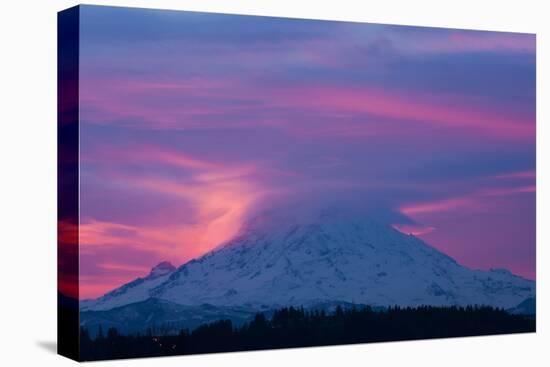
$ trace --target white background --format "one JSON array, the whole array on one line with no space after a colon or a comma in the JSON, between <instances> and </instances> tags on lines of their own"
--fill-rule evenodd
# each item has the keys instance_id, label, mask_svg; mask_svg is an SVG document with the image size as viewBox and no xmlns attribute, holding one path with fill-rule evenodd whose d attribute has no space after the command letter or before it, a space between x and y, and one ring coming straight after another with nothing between
<instances>
[{"instance_id":1,"label":"white background","mask_svg":"<svg viewBox=\"0 0 550 367\"><path fill-rule=\"evenodd\" d=\"M55 354L56 326L56 12L77 4L73 1L42 0L34 1L3 1L0 16L0 114L0 272L0 366L67 365L75 363ZM404 0L350 1L342 0L327 2L298 0L248 1L226 0L160 1L111 1L94 1L95 4L118 5L295 17L512 31L537 33L537 93L538 97L537 156L537 303L537 333L512 336L479 337L413 342L382 343L366 345L176 357L108 362L94 364L149 366L153 363L159 366L244 366L357 365L488 366L529 366L548 365L550 358L548 351L550 345L548 288L549 242L549 224L548 163L550 141L548 124L549 78L549 37L548 16L542 0L534 1Z\"/></svg>"}]
</instances>

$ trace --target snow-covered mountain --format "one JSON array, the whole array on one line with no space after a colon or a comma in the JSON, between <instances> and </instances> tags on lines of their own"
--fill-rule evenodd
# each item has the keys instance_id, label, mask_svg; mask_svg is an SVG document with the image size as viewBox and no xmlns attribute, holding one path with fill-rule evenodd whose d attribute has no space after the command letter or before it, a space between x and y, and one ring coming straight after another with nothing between
<instances>
[{"instance_id":1,"label":"snow-covered mountain","mask_svg":"<svg viewBox=\"0 0 550 367\"><path fill-rule=\"evenodd\" d=\"M80 309L84 311L87 310L92 310L96 311L107 310L117 307L144 301L150 298L150 291L167 280L170 274L177 270L170 262L164 261L153 267L147 276L142 278L138 278L111 291L103 296L93 300L85 300L80 302Z\"/></svg>"},{"instance_id":2,"label":"snow-covered mountain","mask_svg":"<svg viewBox=\"0 0 550 367\"><path fill-rule=\"evenodd\" d=\"M534 297L526 299L515 307L509 309L506 311L512 314L525 315L532 315L530 316L536 315L536 299L537 298Z\"/></svg>"},{"instance_id":3,"label":"snow-covered mountain","mask_svg":"<svg viewBox=\"0 0 550 367\"><path fill-rule=\"evenodd\" d=\"M94 301L81 303L82 310L106 310L151 298L187 306L212 305L220 307L243 307L260 310L289 305L313 306L327 302L346 302L376 306L397 305L457 305L480 304L510 308L535 295L535 283L503 269L484 271L469 269L414 236L404 234L387 225L359 215L349 215L325 210L322 214L308 217L279 212L265 213L247 222L238 236L219 248L157 277L138 279L119 288Z\"/></svg>"},{"instance_id":4,"label":"snow-covered mountain","mask_svg":"<svg viewBox=\"0 0 550 367\"><path fill-rule=\"evenodd\" d=\"M176 334L182 329L194 329L199 325L222 319L230 319L234 325L241 325L254 317L256 311L240 307L218 307L210 305L190 306L181 305L166 301L153 298L147 300L126 305L103 311L81 311L80 316L80 326L87 328L92 337L96 336L100 326L104 331L114 326L121 334L129 334L143 332L149 329L156 333L163 334Z\"/></svg>"}]
</instances>

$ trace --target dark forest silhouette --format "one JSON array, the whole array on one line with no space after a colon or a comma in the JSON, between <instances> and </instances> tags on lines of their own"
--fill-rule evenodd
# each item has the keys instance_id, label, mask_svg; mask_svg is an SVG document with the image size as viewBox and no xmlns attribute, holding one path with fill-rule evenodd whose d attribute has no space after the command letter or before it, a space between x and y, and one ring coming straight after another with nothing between
<instances>
[{"instance_id":1,"label":"dark forest silhouette","mask_svg":"<svg viewBox=\"0 0 550 367\"><path fill-rule=\"evenodd\" d=\"M510 314L503 310L490 307L439 307L425 306L413 308L392 307L382 311L368 307L343 309L339 305L334 312L328 313L324 311L290 307L276 310L270 318L261 313L256 314L253 320L240 326L234 326L230 320L224 320L202 325L192 331L182 329L178 335L157 335L151 330L139 335L122 335L114 327L107 330L100 329L96 338L92 339L88 330L81 328L80 343L80 360L91 360L159 356L237 351L360 343L437 338L531 332L535 331L535 318Z\"/></svg>"}]
</instances>

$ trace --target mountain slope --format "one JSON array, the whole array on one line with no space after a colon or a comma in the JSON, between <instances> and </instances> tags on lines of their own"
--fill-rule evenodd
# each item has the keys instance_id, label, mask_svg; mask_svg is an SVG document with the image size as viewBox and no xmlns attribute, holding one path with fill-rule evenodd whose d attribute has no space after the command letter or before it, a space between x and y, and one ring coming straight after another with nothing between
<instances>
[{"instance_id":1,"label":"mountain slope","mask_svg":"<svg viewBox=\"0 0 550 367\"><path fill-rule=\"evenodd\" d=\"M150 273L145 277L136 279L122 286L111 291L95 300L85 300L80 302L80 309L84 311L87 310L93 310L97 311L106 310L133 303L147 300L150 296L149 294L150 290L165 282L176 269L170 262L163 261L151 269Z\"/></svg>"},{"instance_id":2,"label":"mountain slope","mask_svg":"<svg viewBox=\"0 0 550 367\"><path fill-rule=\"evenodd\" d=\"M535 297L531 297L526 299L520 303L515 307L508 309L507 311L512 314L523 315L536 315L536 299Z\"/></svg>"},{"instance_id":3,"label":"mountain slope","mask_svg":"<svg viewBox=\"0 0 550 367\"><path fill-rule=\"evenodd\" d=\"M147 330L151 330L154 335L163 334L176 334L182 329L188 329L192 330L199 325L222 319L228 319L238 326L254 317L255 311L237 307L217 307L209 305L185 306L162 300L151 298L146 300L118 307L105 311L82 311L80 315L80 326L86 328L92 337L96 336L100 327L106 332L110 327L114 327L122 334L142 333Z\"/></svg>"},{"instance_id":4,"label":"mountain slope","mask_svg":"<svg viewBox=\"0 0 550 367\"><path fill-rule=\"evenodd\" d=\"M335 301L381 306L392 305L456 305L483 304L506 308L513 307L525 299L534 296L535 283L514 275L503 269L483 271L469 269L415 237L401 233L391 227L363 217L326 211L320 215L309 217L292 216L287 213L267 213L253 219L245 225L238 236L220 248L181 266L162 281L147 289L148 296L183 305L195 306L207 303L216 306L241 306L259 310L290 305L313 306L320 303ZM125 294L110 296L111 300L102 304L104 309L117 305L136 302Z\"/></svg>"}]
</instances>

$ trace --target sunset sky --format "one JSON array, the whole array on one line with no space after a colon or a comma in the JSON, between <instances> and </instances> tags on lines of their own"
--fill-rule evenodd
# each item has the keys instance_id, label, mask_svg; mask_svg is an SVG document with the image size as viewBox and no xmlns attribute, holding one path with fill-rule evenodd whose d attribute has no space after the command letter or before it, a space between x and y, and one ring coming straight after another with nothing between
<instances>
[{"instance_id":1,"label":"sunset sky","mask_svg":"<svg viewBox=\"0 0 550 367\"><path fill-rule=\"evenodd\" d=\"M146 273L159 262L167 259L177 266L211 249L235 235L243 221L254 212L290 201L304 203L353 203L406 233L413 233L468 267L484 269L503 267L528 278L535 279L535 35L183 12L82 6L81 11L80 68L80 207L80 298L94 297Z\"/></svg>"}]
</instances>

